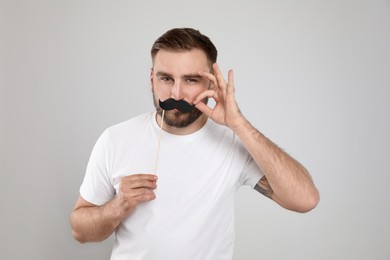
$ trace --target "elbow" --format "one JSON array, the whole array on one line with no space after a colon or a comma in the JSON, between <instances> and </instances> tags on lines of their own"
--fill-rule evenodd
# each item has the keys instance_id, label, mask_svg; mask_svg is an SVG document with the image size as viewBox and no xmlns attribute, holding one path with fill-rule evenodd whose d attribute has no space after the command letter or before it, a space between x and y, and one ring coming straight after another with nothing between
<instances>
[{"instance_id":1,"label":"elbow","mask_svg":"<svg viewBox=\"0 0 390 260\"><path fill-rule=\"evenodd\" d=\"M83 234L77 227L78 226L77 223L78 223L77 220L76 212L75 211L71 214L70 218L70 222L72 235L75 240L82 244L88 242Z\"/></svg>"},{"instance_id":2,"label":"elbow","mask_svg":"<svg viewBox=\"0 0 390 260\"><path fill-rule=\"evenodd\" d=\"M320 195L318 190L316 189L314 189L310 194L309 193L303 201L302 199L303 203L300 206L295 209L296 212L301 213L306 213L316 208L319 203L320 199Z\"/></svg>"},{"instance_id":3,"label":"elbow","mask_svg":"<svg viewBox=\"0 0 390 260\"><path fill-rule=\"evenodd\" d=\"M90 242L99 242L103 241L108 238L108 236L94 237L89 237L84 234L80 232L78 232L74 230L72 230L72 235L75 240L82 244L84 244Z\"/></svg>"},{"instance_id":4,"label":"elbow","mask_svg":"<svg viewBox=\"0 0 390 260\"><path fill-rule=\"evenodd\" d=\"M72 235L75 240L82 244L87 243L85 242L89 242L85 239L85 236L81 233L83 232L78 231L75 227L74 223L71 222L72 231Z\"/></svg>"},{"instance_id":5,"label":"elbow","mask_svg":"<svg viewBox=\"0 0 390 260\"><path fill-rule=\"evenodd\" d=\"M86 232L86 227L83 227L83 225L75 220L73 215L72 214L71 221L71 230L73 238L77 241L82 244L90 242L100 242L104 240L109 237L110 234L106 235L98 234L91 234L90 232Z\"/></svg>"},{"instance_id":6,"label":"elbow","mask_svg":"<svg viewBox=\"0 0 390 260\"><path fill-rule=\"evenodd\" d=\"M73 229L72 230L72 235L75 240L82 244L86 243L87 242L88 242L81 234Z\"/></svg>"},{"instance_id":7,"label":"elbow","mask_svg":"<svg viewBox=\"0 0 390 260\"><path fill-rule=\"evenodd\" d=\"M315 208L316 208L319 203L320 199L320 195L318 189L316 188L315 187L312 193L311 192L310 198L308 204L309 207L308 208L307 212Z\"/></svg>"},{"instance_id":8,"label":"elbow","mask_svg":"<svg viewBox=\"0 0 390 260\"><path fill-rule=\"evenodd\" d=\"M299 213L306 213L314 209L318 205L320 198L320 197L319 193L317 189L314 189L313 191L307 194L303 194L298 197L295 197L295 199L287 201L283 201L278 198L278 197L274 196L273 198L279 205L288 210Z\"/></svg>"}]
</instances>

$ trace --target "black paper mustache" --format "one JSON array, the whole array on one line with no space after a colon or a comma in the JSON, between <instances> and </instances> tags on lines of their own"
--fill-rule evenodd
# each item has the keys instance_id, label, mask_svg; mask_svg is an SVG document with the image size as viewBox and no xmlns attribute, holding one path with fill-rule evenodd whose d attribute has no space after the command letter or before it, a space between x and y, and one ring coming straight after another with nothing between
<instances>
[{"instance_id":1,"label":"black paper mustache","mask_svg":"<svg viewBox=\"0 0 390 260\"><path fill-rule=\"evenodd\" d=\"M180 112L187 113L191 112L194 108L194 105L191 105L187 102L183 100L178 100L178 101L172 98L170 98L163 101L159 100L159 105L162 109L167 110L169 110L178 109Z\"/></svg>"}]
</instances>

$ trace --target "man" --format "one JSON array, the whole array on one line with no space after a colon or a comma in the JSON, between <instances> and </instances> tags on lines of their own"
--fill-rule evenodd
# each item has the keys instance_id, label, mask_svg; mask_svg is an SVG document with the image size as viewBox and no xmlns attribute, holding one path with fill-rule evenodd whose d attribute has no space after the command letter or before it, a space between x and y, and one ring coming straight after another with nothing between
<instances>
[{"instance_id":1,"label":"man","mask_svg":"<svg viewBox=\"0 0 390 260\"><path fill-rule=\"evenodd\" d=\"M319 194L307 170L253 127L241 113L235 99L233 77L233 71L229 70L227 83L217 64L217 50L208 37L191 28L171 29L157 39L151 50L153 65L150 74L151 84L156 112L142 115L107 129L98 140L91 155L84 181L80 190L80 196L71 215L73 235L79 242L102 241L115 231L116 239L111 258L115 260L126 259L232 259L234 240L234 192L242 185L248 185L287 209L299 212L306 212L314 208L319 200ZM206 105L209 98L216 100L213 108Z\"/></svg>"}]
</instances>

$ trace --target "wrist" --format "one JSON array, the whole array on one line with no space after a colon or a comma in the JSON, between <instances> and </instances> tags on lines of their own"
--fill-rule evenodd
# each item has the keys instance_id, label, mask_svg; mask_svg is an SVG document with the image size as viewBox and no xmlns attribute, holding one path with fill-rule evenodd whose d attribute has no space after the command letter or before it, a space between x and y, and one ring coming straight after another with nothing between
<instances>
[{"instance_id":1,"label":"wrist","mask_svg":"<svg viewBox=\"0 0 390 260\"><path fill-rule=\"evenodd\" d=\"M227 126L234 131L237 135L243 131L253 126L250 123L244 116L240 115L240 117L233 121L235 122L230 124Z\"/></svg>"},{"instance_id":2,"label":"wrist","mask_svg":"<svg viewBox=\"0 0 390 260\"><path fill-rule=\"evenodd\" d=\"M107 215L109 215L112 220L116 222L120 222L129 214L126 214L126 211L123 206L122 199L118 195L108 203L105 206L104 210L105 210Z\"/></svg>"}]
</instances>

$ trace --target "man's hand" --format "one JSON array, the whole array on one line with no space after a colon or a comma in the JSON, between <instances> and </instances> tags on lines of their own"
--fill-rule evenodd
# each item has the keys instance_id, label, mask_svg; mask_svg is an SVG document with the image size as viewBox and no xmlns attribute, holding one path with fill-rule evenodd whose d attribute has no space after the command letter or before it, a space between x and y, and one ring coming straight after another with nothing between
<instances>
[{"instance_id":1,"label":"man's hand","mask_svg":"<svg viewBox=\"0 0 390 260\"><path fill-rule=\"evenodd\" d=\"M225 81L221 72L217 64L213 64L214 74L202 71L198 72L201 76L206 78L211 81L210 89L206 90L197 96L197 97L194 101L195 106L201 111L214 121L219 124L225 125L234 130L244 122L247 121L246 120L240 111L235 98L235 93L233 78L233 71L229 69L228 76L228 82ZM206 98L213 98L216 104L214 108L211 108L202 102L200 101Z\"/></svg>"},{"instance_id":2,"label":"man's hand","mask_svg":"<svg viewBox=\"0 0 390 260\"><path fill-rule=\"evenodd\" d=\"M133 212L137 205L141 203L153 200L156 198L155 194L153 190L157 187L156 183L157 179L157 176L152 174L136 174L127 176L121 178L120 182L119 191L115 199L116 201L116 205L120 210L122 216L126 216Z\"/></svg>"},{"instance_id":3,"label":"man's hand","mask_svg":"<svg viewBox=\"0 0 390 260\"><path fill-rule=\"evenodd\" d=\"M137 205L141 203L153 200L156 197L153 191L156 187L157 176L152 174L136 174L123 177L120 182L120 187L117 196L106 204L98 206L87 201L80 196L71 215L72 232L75 239L82 243L87 242L91 242L102 241L112 234L124 218L133 212Z\"/></svg>"}]
</instances>

